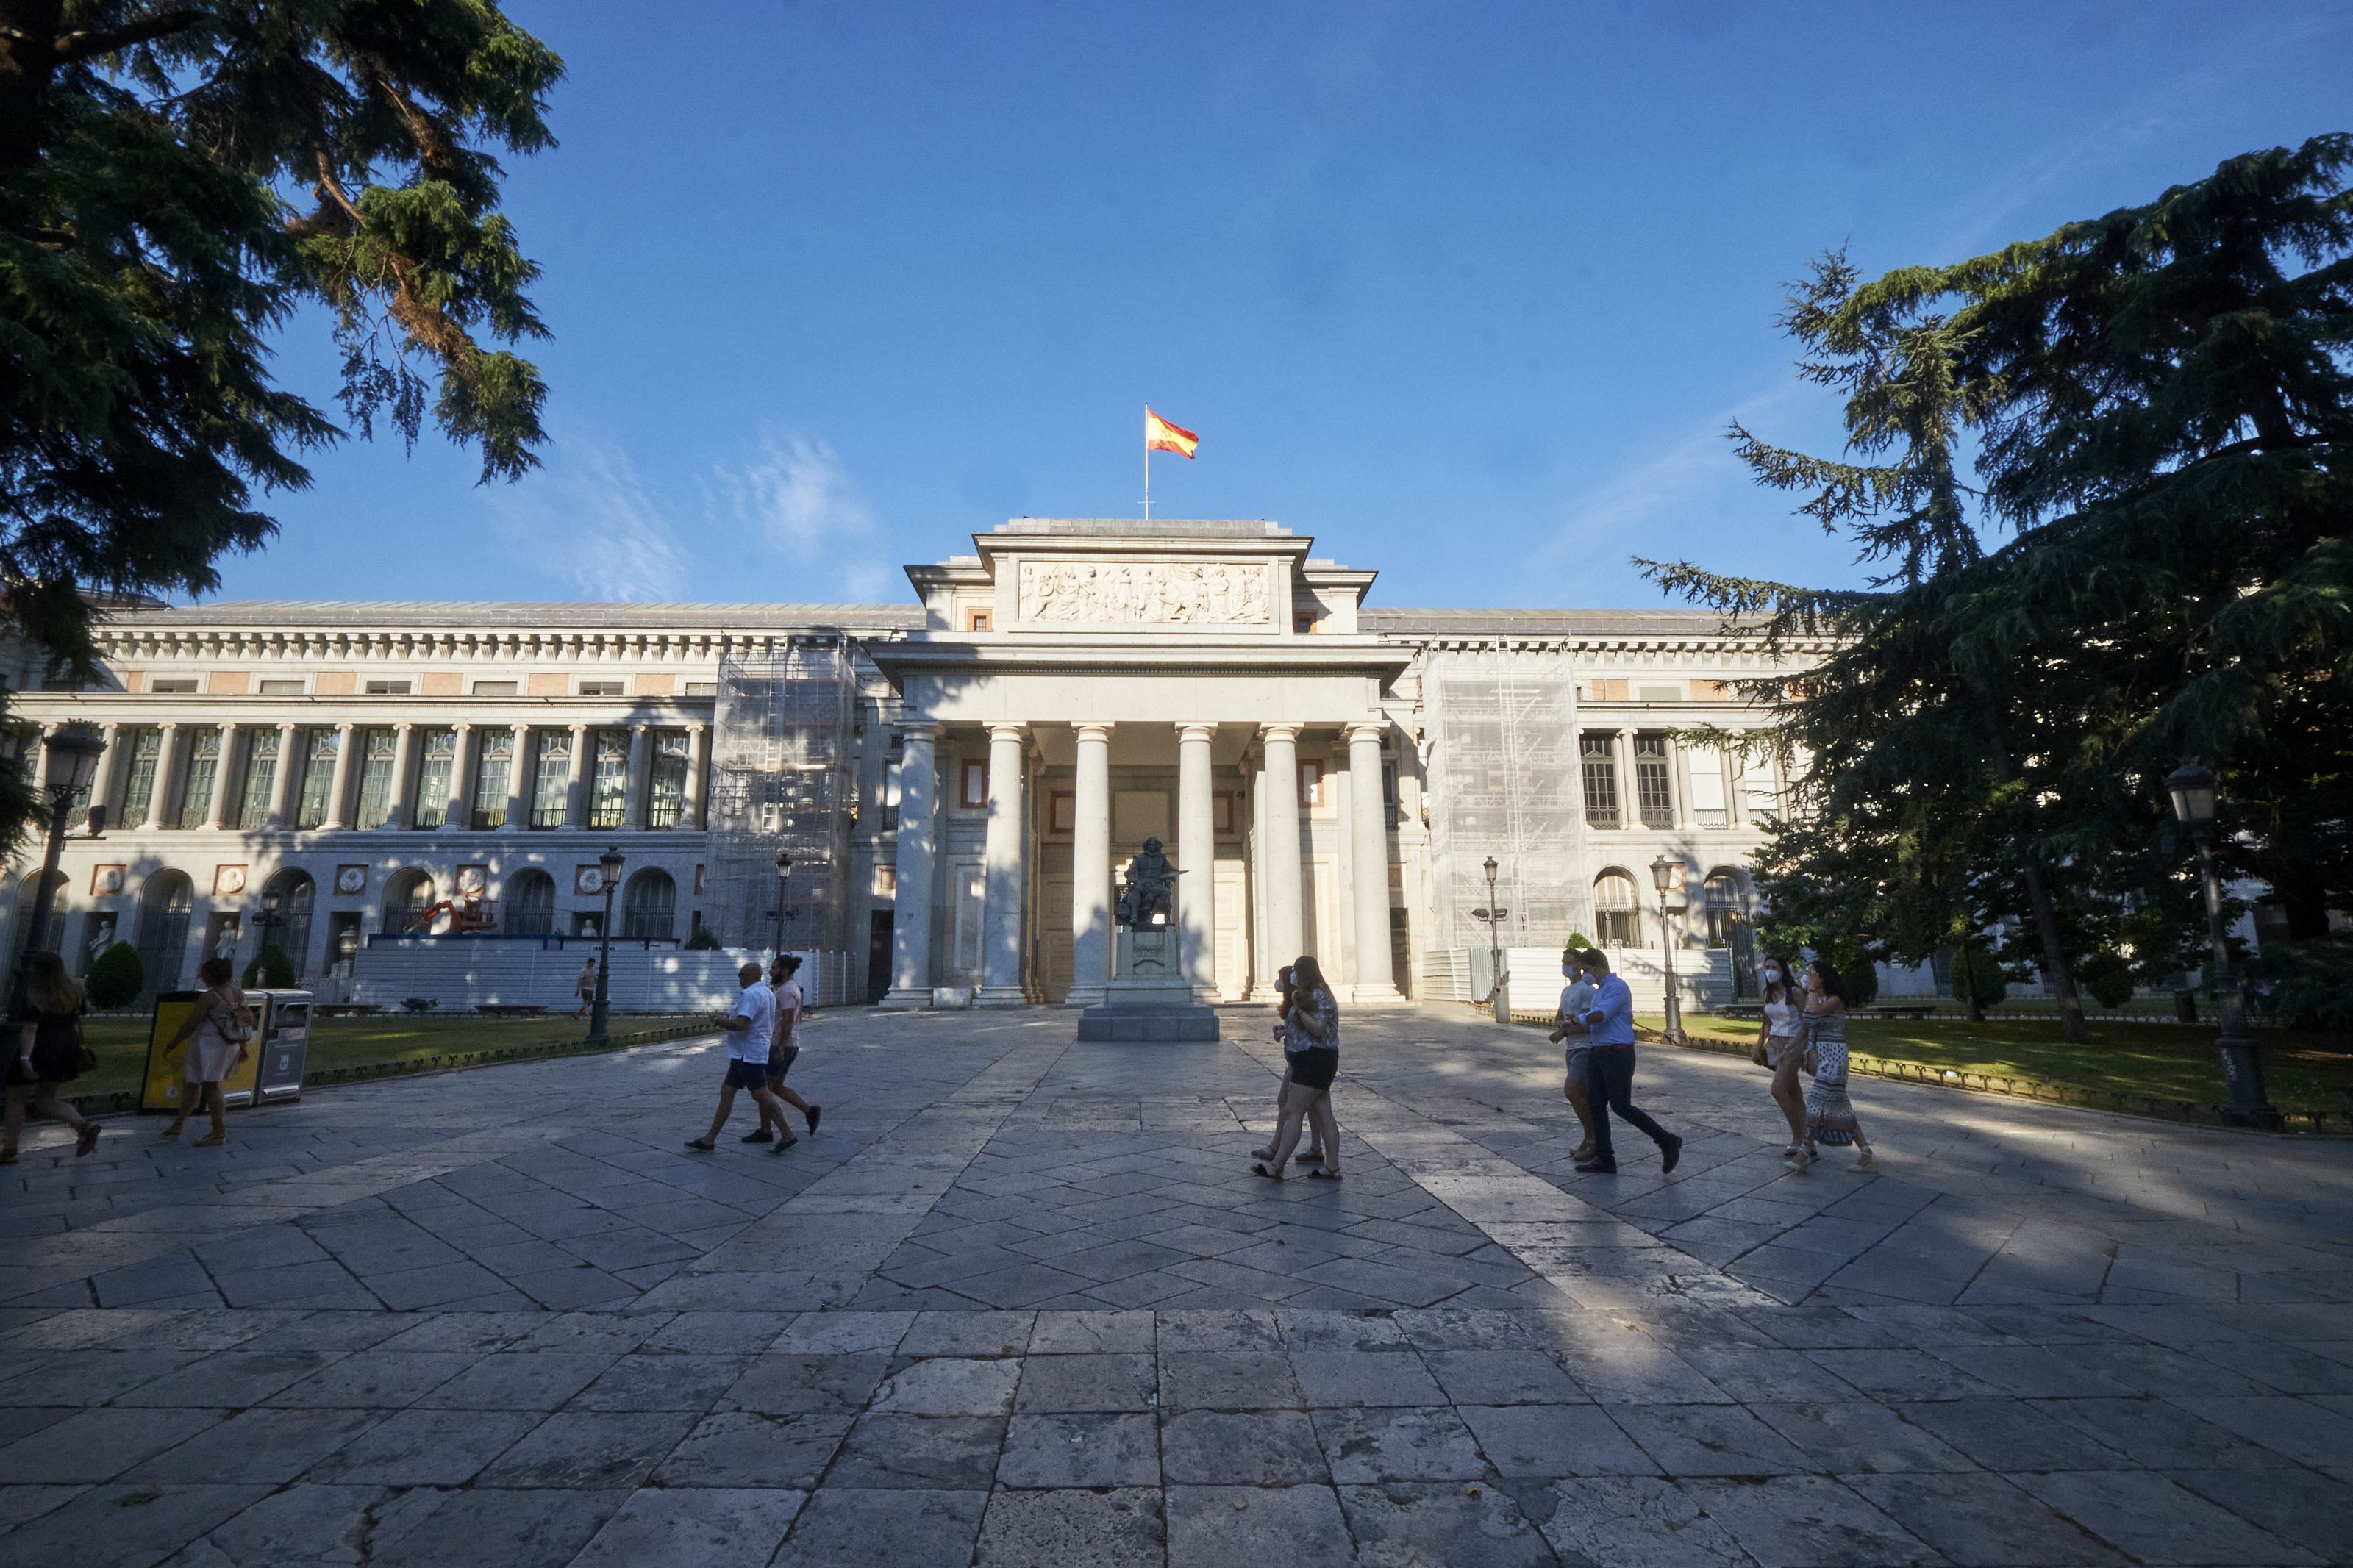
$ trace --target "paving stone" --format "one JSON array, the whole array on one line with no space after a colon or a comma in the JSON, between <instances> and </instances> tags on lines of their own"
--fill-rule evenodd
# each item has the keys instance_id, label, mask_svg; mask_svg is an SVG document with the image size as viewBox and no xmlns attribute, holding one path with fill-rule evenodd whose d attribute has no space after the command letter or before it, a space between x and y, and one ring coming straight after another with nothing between
<instances>
[{"instance_id":1,"label":"paving stone","mask_svg":"<svg viewBox=\"0 0 2353 1568\"><path fill-rule=\"evenodd\" d=\"M1190 1409L1162 1416L1161 1468L1171 1485L1283 1485L1325 1481L1331 1474L1309 1416L1301 1411L1271 1410L1243 1413Z\"/></svg>"},{"instance_id":2,"label":"paving stone","mask_svg":"<svg viewBox=\"0 0 2353 1568\"><path fill-rule=\"evenodd\" d=\"M480 1472L479 1486L495 1488L634 1489L641 1484L695 1424L693 1416L677 1412L565 1411L548 1416Z\"/></svg>"},{"instance_id":3,"label":"paving stone","mask_svg":"<svg viewBox=\"0 0 2353 1568\"><path fill-rule=\"evenodd\" d=\"M744 1409L771 1414L855 1412L864 1409L888 1373L889 1357L880 1354L770 1354L760 1356L721 1398L719 1407Z\"/></svg>"},{"instance_id":4,"label":"paving stone","mask_svg":"<svg viewBox=\"0 0 2353 1568\"><path fill-rule=\"evenodd\" d=\"M266 1403L271 1406L386 1409L401 1407L462 1373L480 1358L474 1352L413 1352L371 1350L354 1352L269 1395Z\"/></svg>"},{"instance_id":5,"label":"paving stone","mask_svg":"<svg viewBox=\"0 0 2353 1568\"><path fill-rule=\"evenodd\" d=\"M1852 1490L1829 1479L1799 1476L1753 1481L1703 1479L1682 1482L1684 1489L1762 1568L1893 1568L1939 1563L1939 1554Z\"/></svg>"},{"instance_id":6,"label":"paving stone","mask_svg":"<svg viewBox=\"0 0 2353 1568\"><path fill-rule=\"evenodd\" d=\"M1020 1355L1029 1345L1035 1313L1028 1311L943 1310L920 1312L896 1348L903 1355L918 1357L979 1357Z\"/></svg>"},{"instance_id":7,"label":"paving stone","mask_svg":"<svg viewBox=\"0 0 2353 1568\"><path fill-rule=\"evenodd\" d=\"M892 1373L875 1393L871 1407L874 1411L919 1415L1001 1415L1010 1411L1023 1364L1013 1361L959 1358L935 1358L913 1363Z\"/></svg>"},{"instance_id":8,"label":"paving stone","mask_svg":"<svg viewBox=\"0 0 2353 1568\"><path fill-rule=\"evenodd\" d=\"M2249 1469L2283 1468L2293 1462L2287 1458L2164 1401L2119 1398L2037 1400L2032 1408L2085 1434L2105 1448L2124 1456L2136 1466L2152 1468Z\"/></svg>"},{"instance_id":9,"label":"paving stone","mask_svg":"<svg viewBox=\"0 0 2353 1568\"><path fill-rule=\"evenodd\" d=\"M1658 1465L1597 1405L1461 1406L1457 1413L1475 1435L1485 1456L1499 1474L1508 1477L1549 1478L1579 1475L1656 1475Z\"/></svg>"},{"instance_id":10,"label":"paving stone","mask_svg":"<svg viewBox=\"0 0 2353 1568\"><path fill-rule=\"evenodd\" d=\"M1465 1405L1567 1404L1586 1401L1587 1395L1551 1359L1531 1347L1494 1350L1424 1351L1423 1361L1451 1401Z\"/></svg>"},{"instance_id":11,"label":"paving stone","mask_svg":"<svg viewBox=\"0 0 2353 1568\"><path fill-rule=\"evenodd\" d=\"M62 1418L0 1450L0 1474L13 1483L88 1484L102 1482L220 1424L226 1413L216 1410L102 1408L61 1413Z\"/></svg>"},{"instance_id":12,"label":"paving stone","mask_svg":"<svg viewBox=\"0 0 2353 1568\"><path fill-rule=\"evenodd\" d=\"M626 1491L548 1489L516 1490L479 1488L452 1495L389 1549L372 1559L368 1568L561 1568L571 1562L628 1498Z\"/></svg>"},{"instance_id":13,"label":"paving stone","mask_svg":"<svg viewBox=\"0 0 2353 1568\"><path fill-rule=\"evenodd\" d=\"M413 1401L419 1407L493 1410L554 1410L565 1405L619 1359L618 1353L520 1350L487 1354L459 1373Z\"/></svg>"},{"instance_id":14,"label":"paving stone","mask_svg":"<svg viewBox=\"0 0 2353 1568\"><path fill-rule=\"evenodd\" d=\"M1752 1568L1752 1563L1722 1525L1705 1514L1697 1500L1672 1481L1644 1475L1563 1479L1550 1483L1550 1510L1542 1522L1542 1533L1567 1562L1608 1564L1609 1568Z\"/></svg>"},{"instance_id":15,"label":"paving stone","mask_svg":"<svg viewBox=\"0 0 2353 1568\"><path fill-rule=\"evenodd\" d=\"M1157 1392L1155 1358L1148 1354L1076 1354L1033 1357L1024 1363L1013 1408L1024 1412L1145 1412L1154 1407Z\"/></svg>"},{"instance_id":16,"label":"paving stone","mask_svg":"<svg viewBox=\"0 0 2353 1568\"><path fill-rule=\"evenodd\" d=\"M701 1412L708 1409L738 1381L754 1358L749 1356L639 1352L620 1357L571 1399L565 1408L578 1410L670 1410Z\"/></svg>"},{"instance_id":17,"label":"paving stone","mask_svg":"<svg viewBox=\"0 0 2353 1568\"><path fill-rule=\"evenodd\" d=\"M541 1413L407 1409L395 1413L311 1468L310 1477L321 1481L401 1488L458 1487L471 1481L480 1470L547 1417Z\"/></svg>"},{"instance_id":18,"label":"paving stone","mask_svg":"<svg viewBox=\"0 0 2353 1568\"><path fill-rule=\"evenodd\" d=\"M739 1411L715 1413L701 1419L654 1469L651 1479L658 1487L757 1489L770 1487L805 1490L815 1487L853 1424L848 1415L804 1414L775 1416Z\"/></svg>"},{"instance_id":19,"label":"paving stone","mask_svg":"<svg viewBox=\"0 0 2353 1568\"><path fill-rule=\"evenodd\" d=\"M1446 1397L1423 1363L1418 1352L1401 1348L1370 1353L1332 1351L1293 1352L1290 1358L1305 1401L1311 1406L1443 1405Z\"/></svg>"},{"instance_id":20,"label":"paving stone","mask_svg":"<svg viewBox=\"0 0 2353 1568\"><path fill-rule=\"evenodd\" d=\"M359 1563L393 1545L439 1507L443 1498L425 1489L401 1495L375 1486L298 1484L266 1497L217 1526L168 1561L168 1568L289 1568L292 1564Z\"/></svg>"},{"instance_id":21,"label":"paving stone","mask_svg":"<svg viewBox=\"0 0 2353 1568\"><path fill-rule=\"evenodd\" d=\"M2129 1468L2132 1461L2086 1436L2079 1428L2056 1421L2023 1401L2009 1399L1968 1399L1957 1401L1896 1405L1892 1407L1907 1422L1934 1435L1979 1466L2006 1472L2096 1468Z\"/></svg>"},{"instance_id":22,"label":"paving stone","mask_svg":"<svg viewBox=\"0 0 2353 1568\"><path fill-rule=\"evenodd\" d=\"M2019 1485L2101 1540L2147 1563L2258 1565L2319 1562L2312 1553L2179 1487L2162 1475L2146 1472L2078 1471L2016 1477Z\"/></svg>"},{"instance_id":23,"label":"paving stone","mask_svg":"<svg viewBox=\"0 0 2353 1568\"><path fill-rule=\"evenodd\" d=\"M2332 1411L2312 1401L2279 1397L2175 1398L2179 1407L2287 1458L2322 1469L2346 1465L2353 1448L2353 1416Z\"/></svg>"},{"instance_id":24,"label":"paving stone","mask_svg":"<svg viewBox=\"0 0 2353 1568\"><path fill-rule=\"evenodd\" d=\"M857 1419L825 1479L826 1487L893 1489L986 1490L994 1480L1008 1423L1002 1417L950 1416L870 1414Z\"/></svg>"},{"instance_id":25,"label":"paving stone","mask_svg":"<svg viewBox=\"0 0 2353 1568\"><path fill-rule=\"evenodd\" d=\"M1072 1414L1016 1415L1008 1425L996 1475L997 1486L1037 1489L1060 1488L1156 1487L1161 1481L1156 1419L1149 1415Z\"/></svg>"},{"instance_id":26,"label":"paving stone","mask_svg":"<svg viewBox=\"0 0 2353 1568\"><path fill-rule=\"evenodd\" d=\"M372 1411L245 1409L124 1472L122 1480L192 1484L248 1483L276 1485L290 1480L385 1418L384 1413Z\"/></svg>"},{"instance_id":27,"label":"paving stone","mask_svg":"<svg viewBox=\"0 0 2353 1568\"><path fill-rule=\"evenodd\" d=\"M1732 1405L1629 1405L1610 1407L1608 1414L1671 1476L1765 1476L1790 1474L1812 1468L1802 1452L1742 1406Z\"/></svg>"},{"instance_id":28,"label":"paving stone","mask_svg":"<svg viewBox=\"0 0 2353 1568\"><path fill-rule=\"evenodd\" d=\"M1030 1354L1150 1352L1157 1349L1157 1325L1153 1312L1140 1310L1042 1310L1036 1313L1028 1349Z\"/></svg>"},{"instance_id":29,"label":"paving stone","mask_svg":"<svg viewBox=\"0 0 2353 1568\"><path fill-rule=\"evenodd\" d=\"M719 1561L764 1563L785 1536L807 1499L805 1491L776 1489L702 1489L679 1490L646 1489L634 1493L572 1562L571 1568L680 1568Z\"/></svg>"},{"instance_id":30,"label":"paving stone","mask_svg":"<svg viewBox=\"0 0 2353 1568\"><path fill-rule=\"evenodd\" d=\"M997 1491L988 1501L976 1558L986 1568L1026 1568L1046 1562L1072 1568L1157 1568L1166 1561L1160 1493L1155 1488Z\"/></svg>"},{"instance_id":31,"label":"paving stone","mask_svg":"<svg viewBox=\"0 0 2353 1568\"><path fill-rule=\"evenodd\" d=\"M792 1531L770 1568L837 1568L851 1563L865 1568L932 1568L970 1561L989 1496L986 1490L884 1491L828 1487L813 1495L795 1522Z\"/></svg>"},{"instance_id":32,"label":"paving stone","mask_svg":"<svg viewBox=\"0 0 2353 1568\"><path fill-rule=\"evenodd\" d=\"M2074 1565L2122 1564L2127 1561L2004 1477L1974 1471L1963 1474L1884 1474L1846 1478L1848 1485L1892 1519L1963 1568L2071 1568Z\"/></svg>"},{"instance_id":33,"label":"paving stone","mask_svg":"<svg viewBox=\"0 0 2353 1568\"><path fill-rule=\"evenodd\" d=\"M0 1538L0 1550L11 1564L72 1564L74 1568L147 1568L269 1494L268 1486L216 1484L127 1486L119 1483L93 1488Z\"/></svg>"},{"instance_id":34,"label":"paving stone","mask_svg":"<svg viewBox=\"0 0 2353 1568\"><path fill-rule=\"evenodd\" d=\"M2353 1487L2299 1469L2218 1472L2198 1470L2169 1472L2169 1479L2329 1563L2353 1562Z\"/></svg>"},{"instance_id":35,"label":"paving stone","mask_svg":"<svg viewBox=\"0 0 2353 1568\"><path fill-rule=\"evenodd\" d=\"M1859 1401L1791 1404L1760 1403L1748 1405L1747 1410L1802 1452L1806 1459L1805 1468L1851 1477L1856 1474L1967 1471L1977 1467L1957 1449L1883 1405Z\"/></svg>"},{"instance_id":36,"label":"paving stone","mask_svg":"<svg viewBox=\"0 0 2353 1568\"><path fill-rule=\"evenodd\" d=\"M1358 1563L1375 1564L1447 1563L1449 1568L1536 1568L1555 1562L1549 1543L1507 1493L1491 1487L1394 1481L1382 1486L1342 1485L1337 1489L1358 1549Z\"/></svg>"},{"instance_id":37,"label":"paving stone","mask_svg":"<svg viewBox=\"0 0 2353 1568\"><path fill-rule=\"evenodd\" d=\"M1168 1568L1227 1568L1244 1563L1280 1563L1290 1568L1354 1568L1358 1562L1336 1491L1325 1486L1222 1487L1170 1485L1166 1491Z\"/></svg>"},{"instance_id":38,"label":"paving stone","mask_svg":"<svg viewBox=\"0 0 2353 1568\"><path fill-rule=\"evenodd\" d=\"M1164 1350L1158 1359L1161 1407L1167 1410L1296 1408L1304 1404L1289 1360L1278 1352L1239 1351L1201 1352Z\"/></svg>"},{"instance_id":39,"label":"paving stone","mask_svg":"<svg viewBox=\"0 0 2353 1568\"><path fill-rule=\"evenodd\" d=\"M1317 1410L1313 1415L1315 1429L1335 1480L1344 1484L1397 1481L1476 1481L1488 1476L1488 1468L1469 1428L1448 1407Z\"/></svg>"}]
</instances>

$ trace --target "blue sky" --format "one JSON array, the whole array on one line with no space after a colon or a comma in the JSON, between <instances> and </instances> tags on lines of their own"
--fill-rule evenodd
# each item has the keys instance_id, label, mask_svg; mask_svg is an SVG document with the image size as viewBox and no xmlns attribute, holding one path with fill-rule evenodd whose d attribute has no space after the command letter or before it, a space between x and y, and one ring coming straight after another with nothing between
<instances>
[{"instance_id":1,"label":"blue sky","mask_svg":"<svg viewBox=\"0 0 2353 1568\"><path fill-rule=\"evenodd\" d=\"M1618 5L723 3L515 0L508 9L567 59L552 113L560 148L512 166L508 208L545 276L534 293L555 340L533 350L552 384L544 470L517 484L477 487L475 460L441 444L351 443L318 457L312 489L277 499L283 532L265 552L224 563L226 597L908 600L901 563L938 559L1009 515L1137 515L1144 404L1202 434L1198 459L1154 458L1155 516L1267 517L1319 538L1317 553L1382 570L1376 604L1640 606L1662 602L1628 557L1689 556L1726 570L1814 583L1852 580L1850 552L1747 481L1721 435L1733 416L1789 445L1834 444L1835 407L1795 381L1773 322L1781 282L1841 242L1866 271L1957 258L2152 195L2238 152L2353 126L2353 5L2248 3L1803 6L1668 0ZM281 343L285 379L326 400L334 366L321 321L306 317Z\"/></svg>"}]
</instances>

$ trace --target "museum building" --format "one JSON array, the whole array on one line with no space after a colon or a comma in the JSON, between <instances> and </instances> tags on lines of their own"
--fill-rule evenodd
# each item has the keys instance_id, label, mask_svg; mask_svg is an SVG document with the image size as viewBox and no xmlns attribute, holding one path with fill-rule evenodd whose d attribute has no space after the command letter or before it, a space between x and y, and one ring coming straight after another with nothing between
<instances>
[{"instance_id":1,"label":"museum building","mask_svg":"<svg viewBox=\"0 0 2353 1568\"><path fill-rule=\"evenodd\" d=\"M1311 555L1314 542L1270 522L1020 519L973 537L974 552L908 568L914 605L258 602L110 607L97 633L104 679L80 686L33 666L11 672L14 742L29 758L43 728L95 724L107 742L95 784L73 811L44 941L79 967L118 940L137 946L150 991L188 984L202 956L280 947L307 981L332 994L375 944L459 940L579 946L608 917L621 943L676 946L705 930L728 947L811 952L826 999L910 1006L1090 1003L1109 975L1118 870L1153 837L1174 864L1182 966L1205 999L1260 997L1291 956L1315 952L1346 1000L1483 995L1492 942L1545 975L1568 934L1673 960L1704 991L1747 990L1748 859L1784 795L1773 766L1690 738L1757 721L1733 683L1775 670L1699 611L1390 608L1368 602L1377 574ZM14 942L44 846L28 839L0 888ZM625 868L609 889L596 863L611 849Z\"/></svg>"}]
</instances>

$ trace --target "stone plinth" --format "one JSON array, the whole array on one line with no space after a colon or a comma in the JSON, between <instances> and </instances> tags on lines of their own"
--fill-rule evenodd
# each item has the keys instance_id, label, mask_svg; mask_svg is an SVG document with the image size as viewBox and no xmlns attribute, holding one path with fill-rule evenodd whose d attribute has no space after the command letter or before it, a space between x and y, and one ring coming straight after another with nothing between
<instances>
[{"instance_id":1,"label":"stone plinth","mask_svg":"<svg viewBox=\"0 0 2353 1568\"><path fill-rule=\"evenodd\" d=\"M1160 1042L1215 1042L1219 1037L1216 1013L1196 1000L1194 990L1180 970L1178 936L1174 925L1121 929L1117 938L1115 976L1106 984L1103 1002L1081 1012L1077 1037L1082 1041L1155 1043Z\"/></svg>"}]
</instances>

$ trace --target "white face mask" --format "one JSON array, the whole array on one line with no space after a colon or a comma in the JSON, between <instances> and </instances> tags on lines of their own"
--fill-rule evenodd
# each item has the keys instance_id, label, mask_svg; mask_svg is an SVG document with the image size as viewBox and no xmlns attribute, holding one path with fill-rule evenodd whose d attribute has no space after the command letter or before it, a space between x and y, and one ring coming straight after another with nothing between
<instances>
[{"instance_id":1,"label":"white face mask","mask_svg":"<svg viewBox=\"0 0 2353 1568\"><path fill-rule=\"evenodd\" d=\"M1573 980L1577 977L1579 972L1576 964L1565 963L1560 967L1563 976Z\"/></svg>"},{"instance_id":2,"label":"white face mask","mask_svg":"<svg viewBox=\"0 0 2353 1568\"><path fill-rule=\"evenodd\" d=\"M1763 972L1763 979L1769 984L1778 984L1782 978L1782 972L1777 967L1767 967Z\"/></svg>"}]
</instances>

